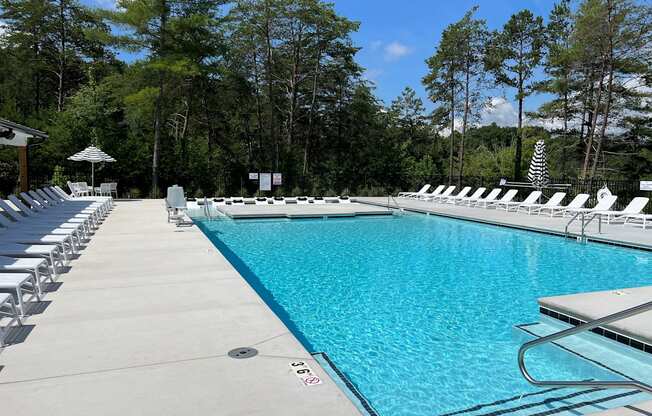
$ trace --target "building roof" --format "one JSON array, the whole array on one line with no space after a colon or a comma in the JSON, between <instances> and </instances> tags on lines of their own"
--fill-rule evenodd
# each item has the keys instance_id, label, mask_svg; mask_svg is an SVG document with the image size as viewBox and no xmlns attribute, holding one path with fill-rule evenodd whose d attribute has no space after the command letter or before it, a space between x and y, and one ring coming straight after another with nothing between
<instances>
[{"instance_id":1,"label":"building roof","mask_svg":"<svg viewBox=\"0 0 652 416\"><path fill-rule=\"evenodd\" d=\"M44 139L48 138L48 134L42 131L38 130L4 119L0 118L0 135L5 132L9 132L13 133L11 138L0 137L0 145L17 146L27 146L29 138L39 138Z\"/></svg>"}]
</instances>

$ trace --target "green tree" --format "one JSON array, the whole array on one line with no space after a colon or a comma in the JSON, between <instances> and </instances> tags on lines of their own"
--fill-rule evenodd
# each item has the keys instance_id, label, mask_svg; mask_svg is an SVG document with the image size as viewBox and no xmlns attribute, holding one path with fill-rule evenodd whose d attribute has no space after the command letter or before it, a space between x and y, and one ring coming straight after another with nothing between
<instances>
[{"instance_id":1,"label":"green tree","mask_svg":"<svg viewBox=\"0 0 652 416\"><path fill-rule=\"evenodd\" d=\"M542 60L545 38L543 19L539 16L535 16L527 9L512 15L501 31L493 33L488 43L485 55L485 68L492 74L497 85L507 86L516 89L516 99L518 103L518 133L515 141L514 164L514 176L516 180L520 180L522 174L521 167L523 128L523 111L525 98L534 92L537 86L535 71Z\"/></svg>"},{"instance_id":2,"label":"green tree","mask_svg":"<svg viewBox=\"0 0 652 416\"><path fill-rule=\"evenodd\" d=\"M448 124L450 128L449 143L448 181L452 183L454 171L455 118L464 110L462 104L463 100L462 96L464 89L464 84L462 78L464 66L464 55L461 51L459 45L463 38L463 34L459 24L453 24L445 28L442 34L440 42L436 49L436 53L425 61L430 71L421 79L428 93L430 100L436 103L440 103L440 108L435 112L436 124Z\"/></svg>"}]
</instances>

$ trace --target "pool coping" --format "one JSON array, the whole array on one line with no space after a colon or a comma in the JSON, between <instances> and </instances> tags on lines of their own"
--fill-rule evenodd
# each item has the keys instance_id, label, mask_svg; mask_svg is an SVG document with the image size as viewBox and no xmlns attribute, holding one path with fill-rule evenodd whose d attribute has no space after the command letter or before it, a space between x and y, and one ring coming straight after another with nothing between
<instances>
[{"instance_id":1,"label":"pool coping","mask_svg":"<svg viewBox=\"0 0 652 416\"><path fill-rule=\"evenodd\" d=\"M447 218L503 227L534 232L542 234L552 235L564 238L566 237L564 233L553 229L537 227L485 219L463 215L457 215L438 211L406 206L395 205L370 201L360 200L353 196L352 200L359 203L383 207L396 210L412 212L428 215L433 215ZM585 234L587 241L636 249L647 251L652 251L652 245L643 244L639 244L627 241L617 240L596 236L593 234ZM576 233L568 233L574 238L580 238Z\"/></svg>"}]
</instances>

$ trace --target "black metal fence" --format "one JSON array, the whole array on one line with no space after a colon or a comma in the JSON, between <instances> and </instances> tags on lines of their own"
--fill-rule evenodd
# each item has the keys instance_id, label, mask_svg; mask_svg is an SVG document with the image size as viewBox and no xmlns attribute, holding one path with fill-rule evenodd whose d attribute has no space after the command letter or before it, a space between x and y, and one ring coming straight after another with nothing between
<instances>
[{"instance_id":1,"label":"black metal fence","mask_svg":"<svg viewBox=\"0 0 652 416\"><path fill-rule=\"evenodd\" d=\"M640 181L611 180L603 179L583 180L576 178L562 177L564 178L551 178L550 184L555 186L543 190L544 197L548 198L556 192L566 192L567 196L563 203L567 203L574 198L577 194L584 193L589 194L590 198L586 205L589 208L597 203L597 192L605 186L610 190L612 194L618 196L616 203L612 209L617 210L623 209L634 197L642 196L647 197L652 199L652 192L648 191L640 191ZM451 185L458 185L459 182L463 186L495 188L497 187L505 189L510 188L509 184L501 186L500 183L502 178L496 177L468 176L464 176L460 182L458 178L454 178ZM448 184L448 177L435 176L426 181L434 186L441 184ZM529 189L522 189L515 199L520 200L524 199L530 191ZM645 213L652 213L652 201L645 208ZM423 185L415 185L415 190Z\"/></svg>"}]
</instances>

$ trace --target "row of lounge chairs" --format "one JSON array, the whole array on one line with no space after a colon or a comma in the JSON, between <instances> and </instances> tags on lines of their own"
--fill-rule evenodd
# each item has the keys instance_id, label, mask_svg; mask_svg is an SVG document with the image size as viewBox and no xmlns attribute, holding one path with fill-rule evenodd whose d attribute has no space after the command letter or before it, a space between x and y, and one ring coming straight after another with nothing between
<instances>
[{"instance_id":1,"label":"row of lounge chairs","mask_svg":"<svg viewBox=\"0 0 652 416\"><path fill-rule=\"evenodd\" d=\"M209 200L213 205L275 205L298 204L315 204L338 203L351 203L349 196L326 197L310 197L306 196L288 197L277 196L275 197L262 197L246 198L236 197L226 198L222 197ZM196 201L200 206L204 203L201 199Z\"/></svg>"},{"instance_id":2,"label":"row of lounge chairs","mask_svg":"<svg viewBox=\"0 0 652 416\"><path fill-rule=\"evenodd\" d=\"M21 319L28 314L26 304L34 300L38 302L44 295L44 286L48 281L54 282L69 260L79 252L80 246L85 244L113 207L112 197L73 197L58 187L49 187L14 195L10 195L7 200L0 199L0 319L9 318L9 322L5 325L0 324L0 346L4 346L8 328L15 325L22 325Z\"/></svg>"},{"instance_id":3,"label":"row of lounge chairs","mask_svg":"<svg viewBox=\"0 0 652 416\"><path fill-rule=\"evenodd\" d=\"M609 224L613 222L619 222L645 227L652 219L652 215L642 213L649 202L649 198L641 197L636 197L622 210L611 210L617 200L617 196L612 195L604 197L592 208L584 207L591 195L578 193L568 205L561 205L566 196L565 192L555 192L546 203L539 203L542 196L542 191L531 191L523 201L513 201L519 191L511 188L501 195L502 188L495 188L485 195L487 188L483 187L478 188L471 194L472 187L466 186L455 194L456 186L439 185L431 192L427 191L432 187L428 184L416 192L400 192L398 198L411 199L444 204L462 205L473 207L502 209L506 211L521 212L531 215L547 215L551 217L560 216L571 216L581 213L586 215L599 216Z\"/></svg>"}]
</instances>

